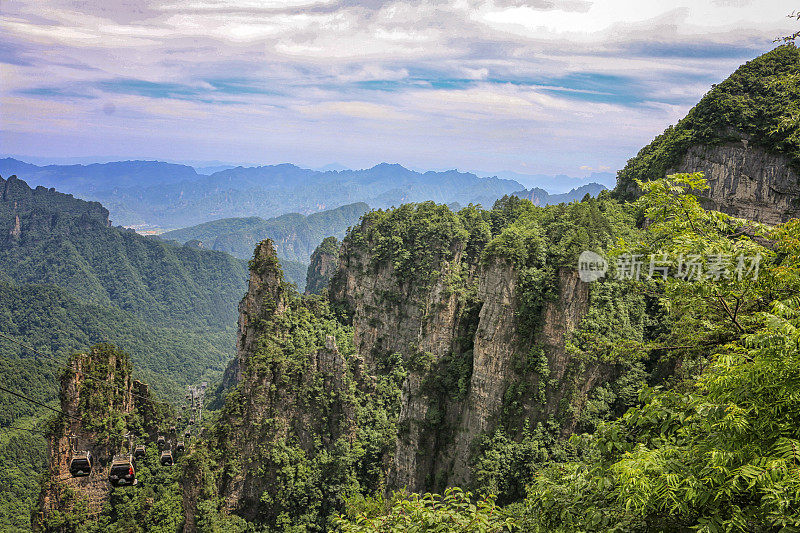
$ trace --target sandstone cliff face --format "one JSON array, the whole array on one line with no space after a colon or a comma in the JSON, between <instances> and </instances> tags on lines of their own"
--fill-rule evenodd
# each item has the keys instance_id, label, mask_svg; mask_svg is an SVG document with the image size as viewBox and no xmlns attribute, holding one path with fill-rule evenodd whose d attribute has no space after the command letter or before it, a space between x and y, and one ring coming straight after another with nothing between
<instances>
[{"instance_id":1,"label":"sandstone cliff face","mask_svg":"<svg viewBox=\"0 0 800 533\"><path fill-rule=\"evenodd\" d=\"M359 479L361 490L441 491L452 485L470 486L476 458L484 451L484 438L500 429L511 438L523 438L525 424L547 423L548 431L560 427L564 437L576 430L587 396L621 370L587 357L573 357L581 351L566 344L592 307L590 285L582 282L574 269L551 267L541 260L535 232L517 248L513 228L505 241L492 241L491 231L469 212L457 219L452 212L427 205L367 216L339 248L338 268L330 283L327 299L301 298L283 284L271 244L263 243L256 252L249 290L241 304L237 388L228 399L215 443L225 451L219 492L228 506L226 510L249 519L270 522L262 517L282 513L288 498L272 494L292 484L280 478L281 465L276 462L276 445L302 452L303 461L330 454L343 439L365 450L366 435L380 435L380 444L369 443L370 477ZM376 392L380 392L384 433L366 417ZM320 318L303 322L303 312ZM296 337L301 322L304 341ZM316 390L312 399L302 391ZM329 331L344 332L333 339Z\"/></svg>"},{"instance_id":2,"label":"sandstone cliff face","mask_svg":"<svg viewBox=\"0 0 800 533\"><path fill-rule=\"evenodd\" d=\"M517 275L511 264L501 261L495 261L481 270L479 278L479 300L483 302L474 339L472 375L464 413L460 421L452 452L447 454L452 458L452 484L463 484L469 481L469 460L474 439L480 434L494 429L502 404L503 396L513 373L511 369L513 355L520 349L520 340L516 335Z\"/></svg>"},{"instance_id":3,"label":"sandstone cliff face","mask_svg":"<svg viewBox=\"0 0 800 533\"><path fill-rule=\"evenodd\" d=\"M111 488L107 478L112 457L129 449L124 434L108 434L104 416L114 416L126 420L127 416L138 410L146 418L153 410L147 399L149 395L147 386L131 378L128 358L117 351L96 347L89 352L73 357L61 381L61 409L64 413L48 439L49 474L40 496L40 513L38 521L55 511L69 511L75 508L76 502L85 502L89 517L98 515L109 500ZM73 478L68 471L73 452L73 442L78 452L89 450L94 459L92 475L85 477ZM68 495L67 488L73 492L74 498Z\"/></svg>"},{"instance_id":4,"label":"sandstone cliff face","mask_svg":"<svg viewBox=\"0 0 800 533\"><path fill-rule=\"evenodd\" d=\"M691 147L684 156L674 172L703 172L710 188L707 192L706 208L720 211L739 217L774 225L800 216L800 175L791 167L788 156L768 152L743 140L741 143L710 146L702 145Z\"/></svg>"},{"instance_id":5,"label":"sandstone cliff face","mask_svg":"<svg viewBox=\"0 0 800 533\"><path fill-rule=\"evenodd\" d=\"M577 272L564 269L558 275L558 300L544 305L539 329L534 338L520 338L518 334L518 273L512 265L503 260L464 262L462 247L441 251L435 270L438 274L430 285L423 288L402 283L394 274L391 265L369 266L364 251L346 243L342 250L339 270L332 283L331 299L345 303L351 312L356 351L363 357L370 372L376 372L376 361L392 353L402 354L408 373L402 391L399 427L389 480L390 486L417 491L440 490L447 485L469 483L471 461L476 438L497 428L503 410L506 391L511 384L525 380L538 383L538 376L516 374L513 361L535 346L541 347L547 358L550 369L545 402L526 400L524 416L542 422L552 415L563 420L567 432L574 427L573 412L566 412L561 399L577 402L604 376L597 367L576 376L568 372L571 362L565 348L565 339L578 325L589 305L589 286L579 280ZM426 385L444 371L445 358L471 353L471 366L466 395L432 394ZM465 301L464 292L477 284L477 293L471 301ZM453 277L461 280L457 288L451 285ZM414 365L421 353L425 364ZM469 313L470 304L479 312ZM582 378L590 384L583 388Z\"/></svg>"},{"instance_id":6,"label":"sandstone cliff face","mask_svg":"<svg viewBox=\"0 0 800 533\"><path fill-rule=\"evenodd\" d=\"M428 478L440 470L437 449L442 447L442 427L431 427L428 416L431 409L440 410L443 418L452 422L459 418L461 406L458 402L440 402L423 389L425 380L444 356L469 350L470 338L466 343L457 336L464 327L465 304L447 280L454 275L463 275L467 284L472 284L471 272L462 265L463 246L457 245L450 249L439 251L435 268L441 274L428 286L423 288L413 283L403 283L398 280L391 265L384 264L375 269L368 264L369 259L361 249L345 246L340 257L340 267L331 285L331 299L336 302L345 302L353 317L353 332L356 351L365 360L367 372L375 374L378 361L393 353L401 354L409 373L403 385L396 443L389 480L390 486L416 488L425 487Z\"/></svg>"},{"instance_id":7,"label":"sandstone cliff face","mask_svg":"<svg viewBox=\"0 0 800 533\"><path fill-rule=\"evenodd\" d=\"M330 280L336 271L338 266L338 261L339 241L334 237L328 237L315 249L311 256L310 264L307 271L306 281L305 294L321 294L323 290L328 287Z\"/></svg>"},{"instance_id":8,"label":"sandstone cliff face","mask_svg":"<svg viewBox=\"0 0 800 533\"><path fill-rule=\"evenodd\" d=\"M228 399L222 415L224 423L218 426L211 438L215 448L224 450L223 467L219 490L225 501L225 510L249 519L261 518L276 510L275 506L263 504L265 494L272 495L281 490L278 479L282 465L275 461L271 451L289 442L310 455L317 446L326 447L340 438L353 440L353 406L345 394L352 378L350 363L340 352L335 337L329 334L316 350L283 352L283 343L292 335L291 314L304 312L298 309L300 301L283 279L272 242L264 241L257 246L252 264L248 291L239 306L239 334L237 342L236 383L236 400ZM305 393L311 390L319 390L326 400L323 406ZM313 332L299 331L300 335Z\"/></svg>"}]
</instances>

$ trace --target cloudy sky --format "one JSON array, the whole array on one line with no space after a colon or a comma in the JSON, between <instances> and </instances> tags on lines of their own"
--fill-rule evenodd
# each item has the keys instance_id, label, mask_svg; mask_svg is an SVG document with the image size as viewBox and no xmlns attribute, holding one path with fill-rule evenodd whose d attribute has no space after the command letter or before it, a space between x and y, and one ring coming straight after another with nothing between
<instances>
[{"instance_id":1,"label":"cloudy sky","mask_svg":"<svg viewBox=\"0 0 800 533\"><path fill-rule=\"evenodd\" d=\"M384 160L421 168L585 175L595 170L615 170L662 129L679 119L710 87L730 74L738 65L774 47L772 40L800 26L785 16L798 6L795 0L449 0L437 1L317 0L0 0L0 153L55 158L77 157L128 158L270 164L286 161L316 167L334 162L360 169Z\"/></svg>"}]
</instances>

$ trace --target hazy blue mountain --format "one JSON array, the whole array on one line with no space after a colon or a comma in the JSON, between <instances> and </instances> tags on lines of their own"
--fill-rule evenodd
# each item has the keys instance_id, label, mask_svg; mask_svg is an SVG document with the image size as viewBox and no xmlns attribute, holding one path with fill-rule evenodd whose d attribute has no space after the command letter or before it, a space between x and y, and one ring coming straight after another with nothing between
<instances>
[{"instance_id":1,"label":"hazy blue mountain","mask_svg":"<svg viewBox=\"0 0 800 533\"><path fill-rule=\"evenodd\" d=\"M314 168L314 170L323 171L323 172L328 171L341 171L352 170L348 167L335 162L334 162L320 167Z\"/></svg>"},{"instance_id":2,"label":"hazy blue mountain","mask_svg":"<svg viewBox=\"0 0 800 533\"><path fill-rule=\"evenodd\" d=\"M105 163L37 166L11 158L0 159L0 175L17 175L36 185L55 188L62 192L79 195L86 192L107 192L119 187L143 187L154 186L194 179L199 176L193 167L157 161L122 161Z\"/></svg>"},{"instance_id":3,"label":"hazy blue mountain","mask_svg":"<svg viewBox=\"0 0 800 533\"><path fill-rule=\"evenodd\" d=\"M270 218L289 213L309 214L359 202L378 208L384 208L403 203L431 200L441 203L477 204L490 205L498 198L524 188L518 181L496 178L480 178L473 174L454 171L418 173L396 164L382 164L363 170L317 171L286 164L255 167L237 167L220 171L208 176L198 174L192 167L155 162L131 161L93 165L78 165L37 167L11 159L0 160L0 174L16 173L25 176L34 184L57 188L85 199L99 201L108 208L115 223L127 226L148 225L167 229L185 227L221 218L258 216L262 218Z\"/></svg>"},{"instance_id":4,"label":"hazy blue mountain","mask_svg":"<svg viewBox=\"0 0 800 533\"><path fill-rule=\"evenodd\" d=\"M493 173L476 173L480 176L494 176L518 181L528 187L543 189L552 194L557 194L566 193L573 189L592 183L598 183L610 188L616 183L616 174L612 172L592 172L588 177L575 177L562 174L553 175L543 174L524 174L511 171L502 171Z\"/></svg>"},{"instance_id":5,"label":"hazy blue mountain","mask_svg":"<svg viewBox=\"0 0 800 533\"><path fill-rule=\"evenodd\" d=\"M206 248L227 252L237 257L248 259L252 256L255 245L266 237L272 239L279 257L284 261L302 262L307 266L312 253L323 239L330 236L342 239L348 227L355 225L363 214L369 210L367 203L359 202L305 216L298 213L290 213L266 220L258 217L234 218L221 219L186 228L163 233L160 238L181 242L198 241ZM290 269L284 264L284 270L293 281L300 282L289 274Z\"/></svg>"},{"instance_id":6,"label":"hazy blue mountain","mask_svg":"<svg viewBox=\"0 0 800 533\"><path fill-rule=\"evenodd\" d=\"M601 191L608 189L604 185L596 183L591 183L573 189L566 193L560 194L550 194L544 190L539 188L535 188L514 192L514 196L531 200L534 204L543 206L561 203L568 203L574 201L579 201L587 194L595 198Z\"/></svg>"}]
</instances>

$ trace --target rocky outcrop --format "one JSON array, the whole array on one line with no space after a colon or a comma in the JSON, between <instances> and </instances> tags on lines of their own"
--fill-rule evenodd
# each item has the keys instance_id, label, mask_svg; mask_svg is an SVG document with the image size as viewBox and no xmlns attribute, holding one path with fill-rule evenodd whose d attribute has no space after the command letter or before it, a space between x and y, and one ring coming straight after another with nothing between
<instances>
[{"instance_id":1,"label":"rocky outcrop","mask_svg":"<svg viewBox=\"0 0 800 533\"><path fill-rule=\"evenodd\" d=\"M241 372L244 367L242 360L255 352L255 344L264 321L277 314L281 314L286 308L286 294L282 275L272 242L268 239L263 241L256 247L253 258L250 263L250 273L247 292L237 307L239 312L237 346L237 361L235 368L237 383L241 378Z\"/></svg>"},{"instance_id":2,"label":"rocky outcrop","mask_svg":"<svg viewBox=\"0 0 800 533\"><path fill-rule=\"evenodd\" d=\"M441 458L437 451L441 448L450 423L431 425L430 417L432 410L454 423L460 416L461 406L459 402L441 401L425 389L425 383L437 370L439 361L450 354L461 354L469 349L472 339L461 339L458 334L466 328L464 321L469 320L466 303L448 280L459 277L466 286L474 282L474 271L462 263L464 252L463 242L449 249L436 251L435 270L441 274L428 285L399 280L391 264L381 264L376 268L370 267L368 254L358 247L346 244L342 250L339 270L331 284L331 301L345 304L352 314L353 333L356 350L364 359L368 373L376 373L380 362L392 354L400 354L409 373L403 385L396 443L389 480L390 487L425 488L429 478L441 469L438 465Z\"/></svg>"},{"instance_id":3,"label":"rocky outcrop","mask_svg":"<svg viewBox=\"0 0 800 533\"><path fill-rule=\"evenodd\" d=\"M213 448L223 450L221 475L218 489L225 502L224 512L237 514L249 520L260 518L270 523L280 514L280 499L282 467L277 458L283 446L292 446L309 456L332 445L341 437L350 442L354 437L354 409L348 391L353 379L352 367L360 365L340 352L335 336L328 334L316 349L302 349L291 340L296 333L304 341L318 338L319 333L292 324L308 312L292 285L285 282L272 242L266 239L258 245L250 265L251 273L248 290L239 307L239 329L236 364L230 368L237 373L235 395L227 398L221 417L222 423L216 426L211 437ZM264 504L273 497L275 504ZM282 502L287 506L296 502Z\"/></svg>"},{"instance_id":4,"label":"rocky outcrop","mask_svg":"<svg viewBox=\"0 0 800 533\"><path fill-rule=\"evenodd\" d=\"M589 285L580 281L576 271L565 269L559 272L557 281L559 298L544 305L536 334L531 338L520 338L518 323L518 271L508 262L499 258L490 261L466 260L460 243L448 250L440 250L432 269L438 274L429 285L405 283L396 276L391 264L372 265L363 249L345 241L340 259L340 267L332 283L330 297L335 302L344 303L351 313L356 351L365 359L368 372L380 372L379 362L395 352L401 355L408 372L403 385L397 437L389 481L391 487L416 491L439 490L448 485L469 483L475 442L480 435L493 432L499 425L507 391L512 384L530 380L538 391L538 376L517 374L514 362L536 346L543 350L549 369L544 402L525 397L521 418L543 421L552 416L563 420L567 432L574 427L573 411L565 410L562 400L575 401L583 397L602 375L596 367L576 375L568 371L571 361L565 347L565 339L577 326L589 305ZM460 358L470 363L464 395L431 391L431 384L439 382L452 360ZM590 379L589 389L576 391L577 384L584 378ZM475 296L465 296L477 285Z\"/></svg>"},{"instance_id":5,"label":"rocky outcrop","mask_svg":"<svg viewBox=\"0 0 800 533\"><path fill-rule=\"evenodd\" d=\"M48 476L40 494L39 513L35 521L40 525L53 512L74 512L84 504L87 518L97 517L109 500L111 488L107 478L111 461L115 455L130 452L127 432L155 431L150 426L155 412L147 386L131 378L131 365L127 355L108 345L97 345L86 353L78 354L71 358L61 380L61 413L48 439ZM74 454L89 451L93 459L93 469L90 476L73 478L69 472L70 462ZM127 426L130 415L137 413L143 425Z\"/></svg>"},{"instance_id":6,"label":"rocky outcrop","mask_svg":"<svg viewBox=\"0 0 800 533\"><path fill-rule=\"evenodd\" d=\"M338 255L340 243L335 237L327 237L323 241L314 251L311 256L311 262L307 270L305 294L321 294L324 289L328 287L330 280L336 271L338 266Z\"/></svg>"},{"instance_id":7,"label":"rocky outcrop","mask_svg":"<svg viewBox=\"0 0 800 533\"><path fill-rule=\"evenodd\" d=\"M461 484L469 480L469 462L473 441L480 434L494 429L502 404L503 396L513 374L511 367L514 354L519 350L521 341L516 334L516 296L517 274L511 265L503 261L495 261L481 270L479 286L479 299L483 302L474 339L472 376L464 413L460 421L453 449L447 455L452 457L452 483Z\"/></svg>"},{"instance_id":8,"label":"rocky outcrop","mask_svg":"<svg viewBox=\"0 0 800 533\"><path fill-rule=\"evenodd\" d=\"M21 233L21 228L20 219L18 214L15 215L14 225L9 233L12 238L16 240L20 239Z\"/></svg>"},{"instance_id":9,"label":"rocky outcrop","mask_svg":"<svg viewBox=\"0 0 800 533\"><path fill-rule=\"evenodd\" d=\"M700 145L691 147L684 155L673 172L703 172L710 188L705 193L705 207L740 217L768 224L775 225L800 216L800 176L790 164L790 160L786 155L771 153L760 147L749 144L746 139L739 143L729 143L721 145Z\"/></svg>"}]
</instances>

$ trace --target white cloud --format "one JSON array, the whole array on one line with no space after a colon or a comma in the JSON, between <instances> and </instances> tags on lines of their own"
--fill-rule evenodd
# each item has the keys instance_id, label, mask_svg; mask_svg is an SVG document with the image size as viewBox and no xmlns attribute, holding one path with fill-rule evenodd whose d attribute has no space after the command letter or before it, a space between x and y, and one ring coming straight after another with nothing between
<instances>
[{"instance_id":1,"label":"white cloud","mask_svg":"<svg viewBox=\"0 0 800 533\"><path fill-rule=\"evenodd\" d=\"M726 77L740 62L770 48L773 37L792 32L797 24L784 16L796 7L791 0L757 2L742 0L444 0L436 3L413 0L163 0L47 0L20 0L3 4L1 63L3 108L0 116L5 150L44 156L53 150L72 151L53 155L92 155L119 147L125 157L195 158L202 150L208 159L281 160L323 164L335 160L353 166L391 158L415 166L509 169L551 171L574 169L583 161L604 161L586 169L619 166L654 135L679 118L712 84ZM116 112L101 111L109 103Z\"/></svg>"}]
</instances>

